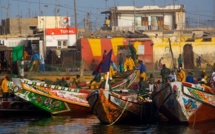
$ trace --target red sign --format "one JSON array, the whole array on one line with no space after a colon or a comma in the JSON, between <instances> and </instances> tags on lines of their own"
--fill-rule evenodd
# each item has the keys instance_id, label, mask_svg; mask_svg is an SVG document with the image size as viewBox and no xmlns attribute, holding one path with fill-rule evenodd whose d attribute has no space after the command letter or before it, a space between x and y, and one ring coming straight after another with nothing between
<instances>
[{"instance_id":1,"label":"red sign","mask_svg":"<svg viewBox=\"0 0 215 134\"><path fill-rule=\"evenodd\" d=\"M50 28L46 29L46 35L67 35L76 34L77 33L77 29L75 28Z\"/></svg>"}]
</instances>

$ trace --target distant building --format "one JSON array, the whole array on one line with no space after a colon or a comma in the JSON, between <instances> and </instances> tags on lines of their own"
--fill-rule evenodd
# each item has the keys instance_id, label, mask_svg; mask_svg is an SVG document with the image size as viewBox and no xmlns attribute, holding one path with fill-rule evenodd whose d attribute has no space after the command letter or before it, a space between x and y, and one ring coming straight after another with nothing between
<instances>
[{"instance_id":1,"label":"distant building","mask_svg":"<svg viewBox=\"0 0 215 134\"><path fill-rule=\"evenodd\" d=\"M38 20L37 18L9 18L2 20L1 33L0 31L1 35L6 35L4 36L11 35L9 36L14 35L21 37L24 37L33 35L33 31L28 27L33 26L37 26Z\"/></svg>"},{"instance_id":2,"label":"distant building","mask_svg":"<svg viewBox=\"0 0 215 134\"><path fill-rule=\"evenodd\" d=\"M102 12L102 14L106 14L105 20L104 27L110 27L113 31L122 30L126 31L131 30L129 31L142 30L183 30L185 27L186 22L185 17L185 10L184 5L171 5L169 6L161 6L163 7L157 6L145 6L141 7L127 6L119 6L113 7L111 8L107 11Z\"/></svg>"}]
</instances>

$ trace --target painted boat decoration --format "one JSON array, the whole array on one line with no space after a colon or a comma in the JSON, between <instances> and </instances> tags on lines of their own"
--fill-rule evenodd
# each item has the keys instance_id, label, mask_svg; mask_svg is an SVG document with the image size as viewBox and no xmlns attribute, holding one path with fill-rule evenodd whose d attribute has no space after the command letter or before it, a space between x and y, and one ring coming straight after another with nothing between
<instances>
[{"instance_id":1,"label":"painted boat decoration","mask_svg":"<svg viewBox=\"0 0 215 134\"><path fill-rule=\"evenodd\" d=\"M38 81L26 79L14 78L13 81L14 85L16 85L15 88L11 88L12 91L13 89L14 94L30 102L38 107L55 115L74 115L78 114L85 115L91 114L90 109L90 107L87 100L86 99L87 97L93 90L82 88L73 88L63 87L56 85L51 85L47 84L42 81ZM136 79L138 75L137 71L132 72L127 78L117 82L111 85L111 89L115 90L117 88L123 88L131 85Z\"/></svg>"},{"instance_id":2,"label":"painted boat decoration","mask_svg":"<svg viewBox=\"0 0 215 134\"><path fill-rule=\"evenodd\" d=\"M157 92L152 95L152 99L161 113L169 119L169 121L173 122L190 123L188 124L204 122L212 120L215 120L215 108L215 93L210 87L199 85L201 84L193 84L185 82L172 82L162 86Z\"/></svg>"},{"instance_id":3,"label":"painted boat decoration","mask_svg":"<svg viewBox=\"0 0 215 134\"><path fill-rule=\"evenodd\" d=\"M73 116L84 115L86 114L82 114L83 112L89 115L90 111L89 106L86 100L87 93L75 92L70 92L58 90L53 90L52 87L47 87L34 85L34 87L29 79L29 81L26 81L26 79L14 78L13 79L13 83L15 87L9 89L13 90L14 94L19 97L39 107L44 110L49 112L54 115L68 115Z\"/></svg>"},{"instance_id":4,"label":"painted boat decoration","mask_svg":"<svg viewBox=\"0 0 215 134\"><path fill-rule=\"evenodd\" d=\"M151 104L151 102L147 102L139 101L137 95L138 94L132 94L127 91L129 90L120 90L122 91L118 93L110 90L99 89L92 92L87 98L88 101L91 109L100 121L102 123L112 125L117 122L117 123L140 122L142 119L142 107L144 104L147 105Z\"/></svg>"}]
</instances>

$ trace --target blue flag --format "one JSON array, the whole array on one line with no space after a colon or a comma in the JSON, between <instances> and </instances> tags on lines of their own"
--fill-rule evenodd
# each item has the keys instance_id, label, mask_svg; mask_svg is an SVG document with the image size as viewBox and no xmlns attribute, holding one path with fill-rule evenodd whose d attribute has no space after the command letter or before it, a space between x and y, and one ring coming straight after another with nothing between
<instances>
[{"instance_id":1,"label":"blue flag","mask_svg":"<svg viewBox=\"0 0 215 134\"><path fill-rule=\"evenodd\" d=\"M109 71L111 62L112 50L112 48L109 52L103 59L100 63L95 69L92 74L95 75L99 73L104 73Z\"/></svg>"}]
</instances>

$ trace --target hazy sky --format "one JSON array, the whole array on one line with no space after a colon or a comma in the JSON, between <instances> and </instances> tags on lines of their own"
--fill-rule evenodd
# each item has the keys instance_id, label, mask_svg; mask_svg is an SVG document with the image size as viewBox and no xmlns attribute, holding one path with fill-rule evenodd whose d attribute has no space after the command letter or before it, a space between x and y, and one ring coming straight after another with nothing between
<instances>
[{"instance_id":1,"label":"hazy sky","mask_svg":"<svg viewBox=\"0 0 215 134\"><path fill-rule=\"evenodd\" d=\"M152 5L156 5L161 6L170 5L174 3L178 5L185 5L186 15L190 22L190 23L194 24L200 21L202 25L206 25L207 20L214 20L214 16L215 0L76 0L77 20L79 27L83 27L83 21L85 17L89 12L92 23L93 28L97 25L102 26L104 21L105 15L100 13L110 7L117 6L132 6L134 5L139 7ZM26 17L33 17L38 16L39 12L41 16L49 16L60 15L64 16L68 15L71 19L72 23L72 26L74 26L74 0L0 0L0 9L1 14L0 18L19 17L19 16Z\"/></svg>"}]
</instances>

